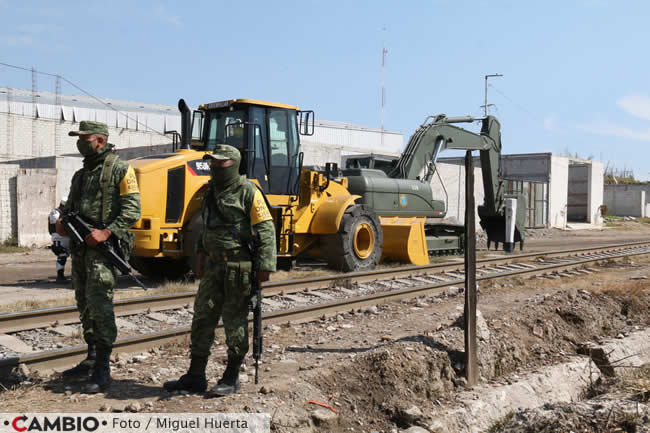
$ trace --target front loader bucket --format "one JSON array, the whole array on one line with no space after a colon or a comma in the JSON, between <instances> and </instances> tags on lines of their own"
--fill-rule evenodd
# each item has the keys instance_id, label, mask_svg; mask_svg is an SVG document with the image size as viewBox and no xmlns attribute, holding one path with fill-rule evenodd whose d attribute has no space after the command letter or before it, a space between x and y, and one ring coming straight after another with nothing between
<instances>
[{"instance_id":1,"label":"front loader bucket","mask_svg":"<svg viewBox=\"0 0 650 433\"><path fill-rule=\"evenodd\" d=\"M424 227L425 218L409 217L380 217L381 226L383 231L383 246L382 261L386 260L390 260L418 265L425 265L430 263L427 249L427 245Z\"/></svg>"}]
</instances>

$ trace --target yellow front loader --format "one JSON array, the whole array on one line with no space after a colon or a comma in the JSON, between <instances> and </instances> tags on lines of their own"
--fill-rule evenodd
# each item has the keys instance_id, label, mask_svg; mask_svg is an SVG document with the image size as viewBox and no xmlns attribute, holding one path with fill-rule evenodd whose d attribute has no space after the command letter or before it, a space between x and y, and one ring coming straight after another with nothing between
<instances>
[{"instance_id":1,"label":"yellow front loader","mask_svg":"<svg viewBox=\"0 0 650 433\"><path fill-rule=\"evenodd\" d=\"M141 193L142 217L132 229L136 238L131 263L142 274L153 277L174 279L183 276L191 268L194 249L201 223L200 209L202 197L209 179L209 168L202 157L220 143L233 145L242 151L241 173L260 185L268 198L276 227L279 266L287 269L300 254L325 259L331 267L347 271L373 268L381 259L383 237L379 219L369 207L354 203L360 196L349 193L346 178L333 179L334 173L323 173L302 168L303 154L300 150L299 134L314 134L313 111L301 111L295 106L245 99L236 99L201 105L191 120L190 111L183 100L179 101L182 118L181 148L173 153L142 157L129 161L135 170Z\"/></svg>"}]
</instances>

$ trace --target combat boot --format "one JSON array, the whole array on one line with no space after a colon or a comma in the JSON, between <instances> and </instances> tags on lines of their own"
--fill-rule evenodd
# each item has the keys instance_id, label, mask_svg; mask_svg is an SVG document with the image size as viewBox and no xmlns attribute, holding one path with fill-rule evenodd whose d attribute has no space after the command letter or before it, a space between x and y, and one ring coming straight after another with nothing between
<instances>
[{"instance_id":1,"label":"combat boot","mask_svg":"<svg viewBox=\"0 0 650 433\"><path fill-rule=\"evenodd\" d=\"M178 380L166 381L163 386L165 390L169 392L178 391L186 391L200 393L204 392L207 388L207 381L205 373L208 357L192 357L190 367L187 373L181 376Z\"/></svg>"},{"instance_id":2,"label":"combat boot","mask_svg":"<svg viewBox=\"0 0 650 433\"><path fill-rule=\"evenodd\" d=\"M57 271L57 275L56 280L57 283L67 283L71 280L70 279L64 276L64 270L62 269Z\"/></svg>"},{"instance_id":3,"label":"combat boot","mask_svg":"<svg viewBox=\"0 0 650 433\"><path fill-rule=\"evenodd\" d=\"M241 358L229 357L227 366L222 378L217 383L207 394L208 397L221 397L230 395L239 392L240 390L239 370L243 361L243 357Z\"/></svg>"},{"instance_id":4,"label":"combat boot","mask_svg":"<svg viewBox=\"0 0 650 433\"><path fill-rule=\"evenodd\" d=\"M95 366L96 358L96 353L94 345L89 344L88 349L87 358L81 361L79 364L72 368L66 370L61 373L65 377L73 377L88 376L91 370Z\"/></svg>"},{"instance_id":5,"label":"combat boot","mask_svg":"<svg viewBox=\"0 0 650 433\"><path fill-rule=\"evenodd\" d=\"M97 349L96 363L91 377L88 383L84 389L84 393L95 393L104 392L109 386L112 380L110 373L110 355L112 350L110 349Z\"/></svg>"}]
</instances>

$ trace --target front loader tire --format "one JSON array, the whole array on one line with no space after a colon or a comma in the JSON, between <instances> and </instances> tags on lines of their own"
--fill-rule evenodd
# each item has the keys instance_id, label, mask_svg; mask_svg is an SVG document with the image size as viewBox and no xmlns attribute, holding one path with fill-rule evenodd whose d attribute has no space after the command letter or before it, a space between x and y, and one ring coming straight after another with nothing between
<instances>
[{"instance_id":1,"label":"front loader tire","mask_svg":"<svg viewBox=\"0 0 650 433\"><path fill-rule=\"evenodd\" d=\"M351 205L345 212L341 221L338 233L330 235L324 235L321 239L322 246L321 250L327 259L328 266L333 269L345 272L373 270L382 258L383 232L378 218L370 208L364 205Z\"/></svg>"}]
</instances>

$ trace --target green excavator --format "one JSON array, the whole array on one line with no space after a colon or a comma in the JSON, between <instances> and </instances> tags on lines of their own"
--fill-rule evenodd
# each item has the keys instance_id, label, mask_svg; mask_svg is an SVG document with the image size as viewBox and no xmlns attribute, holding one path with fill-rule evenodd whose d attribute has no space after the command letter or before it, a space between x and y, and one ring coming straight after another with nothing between
<instances>
[{"instance_id":1,"label":"green excavator","mask_svg":"<svg viewBox=\"0 0 650 433\"><path fill-rule=\"evenodd\" d=\"M384 244L383 257L415 263L429 262L425 255L447 254L462 251L464 243L464 226L443 223L439 222L446 216L446 204L443 199L433 197L431 181L436 172L436 161L439 154L447 149L479 151L480 155L484 193L484 203L478 207L479 223L486 233L488 245L502 243L507 251L511 251L517 241L523 249L526 203L525 194L505 194L505 185L501 172L501 142L500 123L493 115L480 119L469 117L450 117L442 115L429 116L410 138L404 151L399 158L393 159L391 168L386 168L385 157L382 161L381 169L347 168L342 170L341 175L347 178L350 193L362 196L357 202L365 204L379 216L385 239L402 239L407 235L418 246L411 251L404 249L402 241L396 249ZM517 202L514 218L514 235L510 242L506 242L506 199L513 199ZM366 166L375 167L372 155L362 155L357 160L349 155L346 159L345 167ZM459 123L469 123L481 120L482 126L479 134L455 126ZM427 245L419 245L417 240L422 238L422 231ZM390 232L399 231L399 235Z\"/></svg>"}]
</instances>

